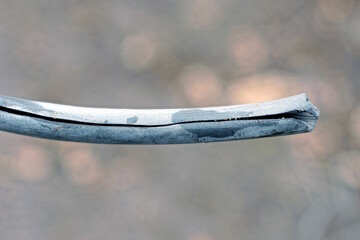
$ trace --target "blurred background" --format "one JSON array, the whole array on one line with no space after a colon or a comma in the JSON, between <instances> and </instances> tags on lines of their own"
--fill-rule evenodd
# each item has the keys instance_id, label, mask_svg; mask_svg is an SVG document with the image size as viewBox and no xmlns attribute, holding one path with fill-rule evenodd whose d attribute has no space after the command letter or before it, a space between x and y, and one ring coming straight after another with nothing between
<instances>
[{"instance_id":1,"label":"blurred background","mask_svg":"<svg viewBox=\"0 0 360 240\"><path fill-rule=\"evenodd\" d=\"M360 5L358 0L105 0L50 0L0 0L0 94L34 100L93 107L135 108L196 107L251 103L279 98L305 92L321 111L321 116L314 132L301 135L244 141L205 144L160 146L94 145L43 140L0 132L0 239L145 239L213 240L234 239L305 239L309 240L358 239L360 232L360 99L356 94L360 88Z\"/></svg>"}]
</instances>

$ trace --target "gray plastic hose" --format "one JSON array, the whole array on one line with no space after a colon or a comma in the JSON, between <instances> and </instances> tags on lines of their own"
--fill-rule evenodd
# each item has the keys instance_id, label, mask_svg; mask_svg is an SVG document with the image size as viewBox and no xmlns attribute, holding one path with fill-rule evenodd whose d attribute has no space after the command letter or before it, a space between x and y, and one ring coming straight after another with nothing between
<instances>
[{"instance_id":1,"label":"gray plastic hose","mask_svg":"<svg viewBox=\"0 0 360 240\"><path fill-rule=\"evenodd\" d=\"M87 108L32 101L8 97L0 96L0 130L30 136L56 140L80 142L110 144L165 144L198 143L238 140L303 133L313 131L320 112L309 100L305 94L300 94L295 96L262 103L219 107L176 109L121 109Z\"/></svg>"}]
</instances>

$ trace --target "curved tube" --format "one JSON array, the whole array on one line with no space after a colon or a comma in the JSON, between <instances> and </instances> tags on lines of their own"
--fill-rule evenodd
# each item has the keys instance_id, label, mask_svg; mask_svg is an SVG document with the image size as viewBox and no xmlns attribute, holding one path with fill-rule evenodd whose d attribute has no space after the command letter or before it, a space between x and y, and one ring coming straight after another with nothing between
<instances>
[{"instance_id":1,"label":"curved tube","mask_svg":"<svg viewBox=\"0 0 360 240\"><path fill-rule=\"evenodd\" d=\"M87 108L24 100L10 97L0 96L0 130L30 136L57 140L92 143L115 144L171 144L228 141L294 134L313 131L320 111L310 102L305 94L300 94L295 96L262 103L219 107L176 109L121 109Z\"/></svg>"}]
</instances>

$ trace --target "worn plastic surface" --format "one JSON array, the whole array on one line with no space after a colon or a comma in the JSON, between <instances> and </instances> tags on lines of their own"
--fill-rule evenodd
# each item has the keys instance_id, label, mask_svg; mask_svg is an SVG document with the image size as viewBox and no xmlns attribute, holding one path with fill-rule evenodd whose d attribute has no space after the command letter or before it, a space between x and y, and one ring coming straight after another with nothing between
<instances>
[{"instance_id":1,"label":"worn plastic surface","mask_svg":"<svg viewBox=\"0 0 360 240\"><path fill-rule=\"evenodd\" d=\"M295 134L313 131L320 112L309 100L305 94L300 94L295 96L262 103L219 107L176 109L122 109L88 108L32 101L2 96L0 100L0 129L4 131L36 137L67 141L114 144L172 144L226 141Z\"/></svg>"}]
</instances>

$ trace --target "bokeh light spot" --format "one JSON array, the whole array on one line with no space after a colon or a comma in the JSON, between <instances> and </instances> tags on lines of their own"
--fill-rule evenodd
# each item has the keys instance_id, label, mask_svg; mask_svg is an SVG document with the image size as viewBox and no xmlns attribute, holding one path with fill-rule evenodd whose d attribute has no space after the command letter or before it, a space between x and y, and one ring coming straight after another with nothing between
<instances>
[{"instance_id":1,"label":"bokeh light spot","mask_svg":"<svg viewBox=\"0 0 360 240\"><path fill-rule=\"evenodd\" d=\"M68 153L63 157L62 161L64 169L68 178L72 184L79 186L93 186L97 184L102 180L103 174L103 170L100 160L99 162L89 149L86 148L74 150Z\"/></svg>"},{"instance_id":2,"label":"bokeh light spot","mask_svg":"<svg viewBox=\"0 0 360 240\"><path fill-rule=\"evenodd\" d=\"M185 11L184 18L188 27L189 28L195 30L203 29L207 29L212 27L216 25L221 21L222 17L221 5L218 0L196 0L192 1L186 1L185 6Z\"/></svg>"},{"instance_id":3,"label":"bokeh light spot","mask_svg":"<svg viewBox=\"0 0 360 240\"><path fill-rule=\"evenodd\" d=\"M127 36L122 42L120 52L122 61L125 67L135 70L143 70L148 68L154 60L157 52L156 44L150 37L145 34L134 33Z\"/></svg>"},{"instance_id":4,"label":"bokeh light spot","mask_svg":"<svg viewBox=\"0 0 360 240\"><path fill-rule=\"evenodd\" d=\"M242 26L244 27L235 27L230 30L228 38L228 50L230 55L233 59L236 65L244 72L250 72L254 71L263 66L267 63L269 56L266 42L259 32L255 31L252 27Z\"/></svg>"},{"instance_id":5,"label":"bokeh light spot","mask_svg":"<svg viewBox=\"0 0 360 240\"><path fill-rule=\"evenodd\" d=\"M186 96L193 105L205 105L214 104L218 103L221 95L221 86L218 78L216 73L210 68L204 65L200 64L196 64L185 67L181 74L180 73L179 81L183 88Z\"/></svg>"},{"instance_id":6,"label":"bokeh light spot","mask_svg":"<svg viewBox=\"0 0 360 240\"><path fill-rule=\"evenodd\" d=\"M355 2L355 0L318 0L317 3L317 9L321 14L324 19L325 20L330 23L337 24L339 24L345 22L349 18L351 13L353 10Z\"/></svg>"},{"instance_id":7,"label":"bokeh light spot","mask_svg":"<svg viewBox=\"0 0 360 240\"><path fill-rule=\"evenodd\" d=\"M227 98L229 103L232 104L248 103L259 102L277 99L289 95L297 85L295 78L296 77L286 76L276 73L266 73L264 74L257 74L235 80L232 84L229 85Z\"/></svg>"},{"instance_id":8,"label":"bokeh light spot","mask_svg":"<svg viewBox=\"0 0 360 240\"><path fill-rule=\"evenodd\" d=\"M33 183L37 182L42 181L48 178L52 172L53 168L52 163L44 150L40 147L34 145L32 146L20 146L17 156L12 159L9 163L11 167L12 175L18 179L27 182Z\"/></svg>"}]
</instances>

